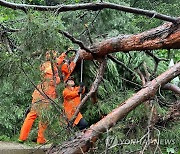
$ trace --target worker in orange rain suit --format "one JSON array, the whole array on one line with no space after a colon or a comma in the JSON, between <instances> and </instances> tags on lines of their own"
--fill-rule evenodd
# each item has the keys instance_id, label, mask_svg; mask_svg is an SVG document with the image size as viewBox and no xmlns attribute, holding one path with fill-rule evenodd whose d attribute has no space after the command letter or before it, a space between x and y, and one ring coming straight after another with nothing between
<instances>
[{"instance_id":1,"label":"worker in orange rain suit","mask_svg":"<svg viewBox=\"0 0 180 154\"><path fill-rule=\"evenodd\" d=\"M65 114L67 117L69 121L73 116L75 112L77 107L80 103L81 99L80 101L80 94L85 92L85 88L81 82L81 86L75 86L74 79L71 77L69 77L66 82L66 87L63 92L64 101L63 104L64 109L65 113ZM77 117L74 122L74 126L75 125L81 130L88 127L88 123L86 121L83 117L81 113L78 113Z\"/></svg>"},{"instance_id":2,"label":"worker in orange rain suit","mask_svg":"<svg viewBox=\"0 0 180 154\"><path fill-rule=\"evenodd\" d=\"M45 122L42 121L41 115L42 109L48 109L49 99L41 95L42 94L36 89L38 89L43 93L49 97L49 98L54 99L58 96L56 96L56 91L55 86L60 83L60 78L58 75L58 66L62 66L61 65L65 59L66 55L66 53L62 53L57 59L56 56L56 52L53 52L53 58L56 59L56 65L54 65L54 75L56 83L54 82L53 77L53 73L50 60L50 52L47 52L46 55L46 59L47 61L41 65L40 70L42 71L42 75L43 79L42 83L37 86L32 95L32 104L31 111L28 113L21 130L19 138L19 142L24 142L27 138L32 127L34 121L38 116L40 117L38 134L37 141L37 143L42 144L46 142L46 140L44 136L44 133L47 127L47 121ZM78 60L77 55L72 63L68 67L67 64L63 64L62 70L63 70L62 74L64 75L64 80L67 79L74 69L76 64L77 58Z\"/></svg>"}]
</instances>

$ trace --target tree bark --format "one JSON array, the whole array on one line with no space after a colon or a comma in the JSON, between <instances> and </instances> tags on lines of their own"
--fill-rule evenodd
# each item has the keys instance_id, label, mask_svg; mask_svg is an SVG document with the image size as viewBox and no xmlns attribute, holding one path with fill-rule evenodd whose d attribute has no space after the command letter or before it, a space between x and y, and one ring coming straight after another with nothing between
<instances>
[{"instance_id":1,"label":"tree bark","mask_svg":"<svg viewBox=\"0 0 180 154\"><path fill-rule=\"evenodd\" d=\"M162 89L167 90L169 90L173 92L179 96L180 96L180 87L177 86L170 83L168 83L162 87Z\"/></svg>"},{"instance_id":2,"label":"tree bark","mask_svg":"<svg viewBox=\"0 0 180 154\"><path fill-rule=\"evenodd\" d=\"M95 3L88 3L76 4L62 5L64 4L53 6L46 6L36 5L20 4L9 2L2 0L0 0L0 5L8 8L15 9L19 9L24 11L25 13L29 9L41 11L56 11L57 13L70 11L85 10L89 10L96 11L104 9L110 9L127 12L137 14L144 15L149 17L167 21L175 23L177 22L177 18L161 14L154 11L147 10L124 6L118 4L105 2Z\"/></svg>"},{"instance_id":3,"label":"tree bark","mask_svg":"<svg viewBox=\"0 0 180 154\"><path fill-rule=\"evenodd\" d=\"M134 109L139 105L145 101L152 99L156 93L157 90L168 82L172 79L180 74L180 61L168 70L153 80L147 83L146 86L127 100L125 102L121 103L119 107L115 109L100 121L93 125L83 133L75 138L74 140L67 142L66 142L58 148L54 149L51 149L53 150L48 152L50 153L57 154L63 154L67 153L69 154L82 153L88 151L94 141L95 142L98 138L99 134L114 126L118 121L125 117L128 113Z\"/></svg>"},{"instance_id":4,"label":"tree bark","mask_svg":"<svg viewBox=\"0 0 180 154\"><path fill-rule=\"evenodd\" d=\"M99 57L104 56L110 53L118 52L122 52L126 53L132 51L143 51L147 50L166 49L180 49L180 24L179 24L166 23L156 28L138 34L132 35L122 35L105 40L90 47L91 50L94 54L89 53L84 50L80 50L80 57L84 59L89 60L95 59Z\"/></svg>"}]
</instances>

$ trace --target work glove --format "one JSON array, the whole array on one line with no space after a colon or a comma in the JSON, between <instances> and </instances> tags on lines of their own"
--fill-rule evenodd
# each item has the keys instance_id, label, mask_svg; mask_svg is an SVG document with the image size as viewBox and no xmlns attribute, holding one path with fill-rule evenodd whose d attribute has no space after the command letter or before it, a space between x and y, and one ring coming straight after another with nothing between
<instances>
[{"instance_id":1,"label":"work glove","mask_svg":"<svg viewBox=\"0 0 180 154\"><path fill-rule=\"evenodd\" d=\"M24 117L26 117L30 111L31 110L29 106L25 111Z\"/></svg>"},{"instance_id":2,"label":"work glove","mask_svg":"<svg viewBox=\"0 0 180 154\"><path fill-rule=\"evenodd\" d=\"M82 82L80 82L80 87L84 87L84 83Z\"/></svg>"},{"instance_id":3,"label":"work glove","mask_svg":"<svg viewBox=\"0 0 180 154\"><path fill-rule=\"evenodd\" d=\"M84 83L82 82L80 82L80 88L78 93L79 95L82 94L84 86Z\"/></svg>"}]
</instances>

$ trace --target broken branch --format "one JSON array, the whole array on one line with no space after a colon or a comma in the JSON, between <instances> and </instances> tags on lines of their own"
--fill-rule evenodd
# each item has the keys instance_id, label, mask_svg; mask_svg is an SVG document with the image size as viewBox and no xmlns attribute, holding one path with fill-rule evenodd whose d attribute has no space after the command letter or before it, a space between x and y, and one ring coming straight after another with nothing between
<instances>
[{"instance_id":1,"label":"broken branch","mask_svg":"<svg viewBox=\"0 0 180 154\"><path fill-rule=\"evenodd\" d=\"M99 134L106 131L108 128L112 127L120 120L125 117L128 113L134 109L139 105L144 102L154 97L154 96L159 88L160 84L162 86L180 74L180 61L168 70L153 80L148 83L146 87L145 87L135 94L130 98L123 103L121 103L119 107L115 109L105 117L95 124L93 125L87 130L82 134L75 139L71 141L65 142L63 145L62 144L58 150L59 153L69 153L67 154L81 153L80 148L83 149L83 153L84 152L88 151L91 146L91 144L97 140ZM78 145L79 146L74 146L74 145Z\"/></svg>"},{"instance_id":2,"label":"broken branch","mask_svg":"<svg viewBox=\"0 0 180 154\"><path fill-rule=\"evenodd\" d=\"M10 2L7 2L3 0L0 0L0 5L3 6L13 9L19 9L25 11L23 12L27 12L28 9L31 9L41 11L56 11L57 13L70 11L83 10L91 10L95 11L105 9L110 9L127 12L147 16L151 18L155 18L171 22L176 23L178 22L178 18L172 17L158 13L154 11L145 10L131 7L119 5L117 4L105 2L95 3L90 3L69 5L65 5L47 6L34 5L22 4L18 4Z\"/></svg>"},{"instance_id":3,"label":"broken branch","mask_svg":"<svg viewBox=\"0 0 180 154\"><path fill-rule=\"evenodd\" d=\"M86 47L82 41L78 40L71 35L67 32L60 30L59 29L59 33L63 34L65 36L69 39L74 43L79 45L81 49L82 49L88 52L92 53L92 51L87 47Z\"/></svg>"}]
</instances>

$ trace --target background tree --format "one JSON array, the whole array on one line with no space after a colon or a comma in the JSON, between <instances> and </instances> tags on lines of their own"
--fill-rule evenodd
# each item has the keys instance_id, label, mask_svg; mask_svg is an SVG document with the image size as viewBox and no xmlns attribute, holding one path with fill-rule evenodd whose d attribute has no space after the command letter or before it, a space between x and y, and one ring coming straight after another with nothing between
<instances>
[{"instance_id":1,"label":"background tree","mask_svg":"<svg viewBox=\"0 0 180 154\"><path fill-rule=\"evenodd\" d=\"M1 84L0 95L2 99L0 108L1 112L0 123L0 139L5 140L12 138L16 139L23 119L23 113L29 105L31 101L31 94L33 90L33 86L22 72L22 67L28 76L33 80L36 85L40 80L39 64L44 60L43 55L47 49L55 49L61 53L71 47L77 49L80 47L73 43L58 32L59 30L68 31L75 38L79 39L87 46L97 43L105 39L113 37L119 34L132 34L139 33L158 26L164 22L154 18L150 19L146 17L118 11L109 9L105 10L91 11L80 10L75 12L65 12L57 13L57 11L51 12L42 12L30 10L25 13L21 11L9 9L1 6L0 11L1 16L0 21L1 25L0 34L1 45L0 43ZM142 86L142 80L136 72L140 72L139 74L145 74L146 70L143 64L146 64L148 72L151 74L149 80L153 79L168 68L168 61L160 61L156 72L154 70L155 64L152 56L145 52L134 52L125 53L119 52L113 54L119 63L115 63L112 58L107 60L107 67L102 82L99 87L97 92L98 102L92 105L90 98L83 107L82 110L86 119L92 124L100 120L102 117L110 112L120 104L118 103L124 101L138 91ZM168 91L158 90L158 93L153 101L150 102L149 109L145 103L139 106L113 128L105 134L101 136L101 140L98 141L94 152L109 152L119 152L123 153L141 150L145 147L141 144L127 144L118 146L117 139L123 141L126 139L141 139L147 132L149 116L151 112L152 106L157 110L158 117L165 117L171 112L169 107L178 104L179 98L176 94ZM158 145L161 151L165 152L172 148L177 152L179 145L179 125L178 121L173 119L173 122L169 119L166 124L155 125L151 139L175 139L175 143ZM109 2L146 9L154 10L158 12L173 16L179 16L179 1L148 1L144 2L140 1L120 1L114 0ZM64 127L58 123L59 112L53 109L49 116L53 115L53 119L47 134L51 142L54 141L60 143L68 138L68 134L73 135L73 132L69 133L69 129L63 129ZM96 75L96 70L99 65L99 60L85 61L84 68L84 81L87 86L88 91ZM180 59L179 50L168 50L163 49L151 51L157 57L165 59L171 57L176 63ZM45 1L32 1L28 4L49 5ZM77 4L84 1L78 1L69 0L59 4ZM80 67L78 64L76 69L77 83L79 83ZM152 144L146 148L147 152L156 151ZM20 1L16 0L15 3L23 3ZM61 104L63 103L56 100L55 101ZM35 134L31 134L32 139Z\"/></svg>"}]
</instances>

